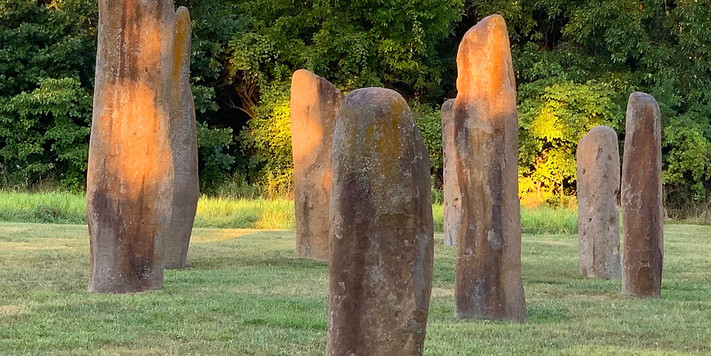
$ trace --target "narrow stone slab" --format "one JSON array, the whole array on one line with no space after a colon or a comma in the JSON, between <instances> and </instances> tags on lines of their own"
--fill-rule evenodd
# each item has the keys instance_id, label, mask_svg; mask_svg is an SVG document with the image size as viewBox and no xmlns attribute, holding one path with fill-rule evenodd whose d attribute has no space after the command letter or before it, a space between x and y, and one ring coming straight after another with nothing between
<instances>
[{"instance_id":1,"label":"narrow stone slab","mask_svg":"<svg viewBox=\"0 0 711 356\"><path fill-rule=\"evenodd\" d=\"M623 160L621 197L623 221L624 243L622 282L622 294L640 297L660 297L661 291L663 256L663 217L661 131L661 114L657 102L650 94L635 92L629 98L626 119L626 133Z\"/></svg>"},{"instance_id":2,"label":"narrow stone slab","mask_svg":"<svg viewBox=\"0 0 711 356\"><path fill-rule=\"evenodd\" d=\"M617 199L620 189L620 164L617 134L612 128L605 126L599 126L592 129L579 143L577 150L578 233L579 243L579 267L582 274L587 277L603 279L619 279L621 271L620 258L619 210L617 204Z\"/></svg>"},{"instance_id":3,"label":"narrow stone slab","mask_svg":"<svg viewBox=\"0 0 711 356\"><path fill-rule=\"evenodd\" d=\"M343 99L341 92L330 82L306 70L298 70L293 74L291 90L291 128L294 165L294 188L297 255L303 258L322 260L329 260L329 205L332 180L332 148L336 117Z\"/></svg>"},{"instance_id":4,"label":"narrow stone slab","mask_svg":"<svg viewBox=\"0 0 711 356\"><path fill-rule=\"evenodd\" d=\"M176 13L176 20L174 54L171 95L172 107L170 126L170 136L173 155L174 178L171 222L168 231L165 252L165 267L169 269L185 268L190 239L196 213L199 194L198 157L196 117L194 99L192 94L190 80L191 40L192 29L190 15L188 9L184 7L179 7Z\"/></svg>"},{"instance_id":5,"label":"narrow stone slab","mask_svg":"<svg viewBox=\"0 0 711 356\"><path fill-rule=\"evenodd\" d=\"M379 88L367 88L353 91L345 99L340 111L334 136L333 159L333 184L331 196L331 230L330 293L328 327L328 355L421 355L423 351L431 290L433 261L433 226L429 163L428 153L405 100L395 91Z\"/></svg>"},{"instance_id":6,"label":"narrow stone slab","mask_svg":"<svg viewBox=\"0 0 711 356\"><path fill-rule=\"evenodd\" d=\"M455 289L455 317L463 319L471 318L493 320L523 321L526 313L521 273L521 234L517 163L518 151L518 119L516 109L516 88L508 35L504 19L497 14L484 19L466 33L460 45L457 60L459 75L457 81L458 94L455 102L456 162L458 178L462 199L462 228L459 237Z\"/></svg>"},{"instance_id":7,"label":"narrow stone slab","mask_svg":"<svg viewBox=\"0 0 711 356\"><path fill-rule=\"evenodd\" d=\"M170 220L173 183L173 161L169 133L171 102L169 92L172 72L175 13L172 1L100 0L99 5L98 44L94 106L87 181L87 210L91 247L91 270L88 291L103 293L128 293L162 288L164 263L163 256L165 233Z\"/></svg>"},{"instance_id":8,"label":"narrow stone slab","mask_svg":"<svg viewBox=\"0 0 711 356\"><path fill-rule=\"evenodd\" d=\"M453 246L457 245L458 237L462 226L461 207L461 195L457 178L456 155L456 139L454 127L454 99L450 99L443 104L441 110L442 125L443 169L444 212L444 241L446 246Z\"/></svg>"}]
</instances>

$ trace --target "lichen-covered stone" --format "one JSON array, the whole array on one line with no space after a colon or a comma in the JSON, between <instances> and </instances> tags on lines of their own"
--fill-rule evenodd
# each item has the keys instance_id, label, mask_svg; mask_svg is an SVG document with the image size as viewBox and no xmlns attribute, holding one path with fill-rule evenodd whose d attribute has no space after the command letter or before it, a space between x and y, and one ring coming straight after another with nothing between
<instances>
[{"instance_id":1,"label":"lichen-covered stone","mask_svg":"<svg viewBox=\"0 0 711 356\"><path fill-rule=\"evenodd\" d=\"M445 245L450 246L457 245L458 235L460 231L462 223L461 216L461 196L457 179L456 154L456 135L454 129L454 99L450 99L443 104L441 109L442 131L443 163L443 180L444 202L444 239Z\"/></svg>"},{"instance_id":2,"label":"lichen-covered stone","mask_svg":"<svg viewBox=\"0 0 711 356\"><path fill-rule=\"evenodd\" d=\"M171 269L183 268L186 264L187 255L199 197L197 133L195 108L190 81L191 36L192 32L189 10L184 7L179 7L176 13L174 56L172 75L172 86L171 90L172 110L170 118L170 136L173 155L174 178L173 187L172 213L165 246L165 267Z\"/></svg>"},{"instance_id":3,"label":"lichen-covered stone","mask_svg":"<svg viewBox=\"0 0 711 356\"><path fill-rule=\"evenodd\" d=\"M432 280L433 256L433 226L429 163L428 153L405 100L394 91L380 88L367 88L353 91L345 99L340 110L334 135L333 160L333 184L331 196L330 267L330 294L328 324L328 355L422 355L426 329Z\"/></svg>"},{"instance_id":4,"label":"lichen-covered stone","mask_svg":"<svg viewBox=\"0 0 711 356\"><path fill-rule=\"evenodd\" d=\"M497 14L484 19L466 33L460 45L457 58L458 74L457 85L458 93L455 103L456 166L462 199L462 226L458 239L455 291L455 317L465 319L473 318L492 320L523 321L526 313L524 293L521 274L521 234L517 163L518 151L518 119L516 109L516 88L507 29L503 18Z\"/></svg>"},{"instance_id":5,"label":"lichen-covered stone","mask_svg":"<svg viewBox=\"0 0 711 356\"><path fill-rule=\"evenodd\" d=\"M661 114L657 102L651 95L639 92L630 95L627 109L625 142L623 160L621 198L623 221L624 245L622 280L622 294L640 297L660 297L661 291L663 256L663 217L661 131Z\"/></svg>"},{"instance_id":6,"label":"lichen-covered stone","mask_svg":"<svg viewBox=\"0 0 711 356\"><path fill-rule=\"evenodd\" d=\"M619 211L616 200L620 190L620 164L617 134L612 128L605 126L599 126L592 129L579 143L577 150L578 233L579 243L579 267L582 274L588 277L604 279L620 279L620 258Z\"/></svg>"},{"instance_id":7,"label":"lichen-covered stone","mask_svg":"<svg viewBox=\"0 0 711 356\"><path fill-rule=\"evenodd\" d=\"M162 288L164 263L163 256L165 233L170 219L173 184L173 161L169 133L171 106L170 95L174 42L175 11L171 0L144 1L132 0L99 0L98 44L93 116L87 182L87 209L91 248L91 269L88 291L93 292L120 293L135 292Z\"/></svg>"},{"instance_id":8,"label":"lichen-covered stone","mask_svg":"<svg viewBox=\"0 0 711 356\"><path fill-rule=\"evenodd\" d=\"M328 81L306 70L298 70L293 74L291 90L291 128L294 165L294 190L297 255L300 257L321 260L328 260L329 256L328 240L329 232L329 207L332 173L332 145L337 113L343 99L341 92Z\"/></svg>"}]
</instances>

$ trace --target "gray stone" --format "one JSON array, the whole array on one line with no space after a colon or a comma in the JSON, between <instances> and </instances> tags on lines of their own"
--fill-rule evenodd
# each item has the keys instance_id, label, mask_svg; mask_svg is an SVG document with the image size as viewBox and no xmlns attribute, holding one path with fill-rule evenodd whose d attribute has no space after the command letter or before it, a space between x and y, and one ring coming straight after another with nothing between
<instances>
[{"instance_id":1,"label":"gray stone","mask_svg":"<svg viewBox=\"0 0 711 356\"><path fill-rule=\"evenodd\" d=\"M328 355L422 355L425 337L431 291L433 260L433 222L431 204L430 170L428 153L405 100L394 91L380 88L367 88L353 91L345 98L338 116L333 145L333 185L331 195L331 231L330 294L328 324Z\"/></svg>"},{"instance_id":2,"label":"gray stone","mask_svg":"<svg viewBox=\"0 0 711 356\"><path fill-rule=\"evenodd\" d=\"M446 246L453 246L457 245L458 236L462 226L461 203L461 195L457 178L456 156L456 138L454 128L454 99L450 99L443 104L441 109L442 125L443 169L444 212L444 241Z\"/></svg>"},{"instance_id":3,"label":"gray stone","mask_svg":"<svg viewBox=\"0 0 711 356\"><path fill-rule=\"evenodd\" d=\"M172 72L175 20L175 12L172 0L159 0L150 2L134 0L99 0L98 44L94 106L87 179L87 214L91 244L91 267L88 291L103 293L129 293L162 288L164 263L163 256L165 233L169 224L173 191L173 161L169 131L171 108L170 92Z\"/></svg>"},{"instance_id":4,"label":"gray stone","mask_svg":"<svg viewBox=\"0 0 711 356\"><path fill-rule=\"evenodd\" d=\"M661 131L661 114L657 102L651 95L639 92L630 95L627 109L625 142L623 160L621 198L623 221L624 245L622 280L622 294L640 297L660 297L661 291L663 256L663 217Z\"/></svg>"},{"instance_id":5,"label":"gray stone","mask_svg":"<svg viewBox=\"0 0 711 356\"><path fill-rule=\"evenodd\" d=\"M293 74L291 90L291 128L294 165L294 187L297 254L299 257L320 260L328 260L329 256L328 238L329 234L329 208L332 174L332 153L333 135L337 113L343 99L341 92L328 81L306 70L299 70Z\"/></svg>"},{"instance_id":6,"label":"gray stone","mask_svg":"<svg viewBox=\"0 0 711 356\"><path fill-rule=\"evenodd\" d=\"M579 245L579 267L582 274L587 277L605 279L619 279L621 271L620 258L619 210L617 204L617 199L620 189L620 164L617 134L612 128L605 126L599 126L592 129L579 143L577 150L578 233Z\"/></svg>"},{"instance_id":7,"label":"gray stone","mask_svg":"<svg viewBox=\"0 0 711 356\"><path fill-rule=\"evenodd\" d=\"M506 24L501 16L493 15L484 19L466 33L460 45L457 58L458 72L454 127L457 142L456 157L457 174L462 198L462 227L459 237L455 289L455 317L465 319L471 318L493 320L521 321L525 319L526 309L521 273L521 240L520 207L518 195L518 119L516 109L516 88Z\"/></svg>"},{"instance_id":8,"label":"gray stone","mask_svg":"<svg viewBox=\"0 0 711 356\"><path fill-rule=\"evenodd\" d=\"M168 230L165 248L165 267L171 269L185 268L190 239L196 213L198 200L200 195L199 190L197 134L195 106L190 84L191 24L188 8L180 7L176 13L176 20L174 62L171 94L172 98L172 108L170 126L170 133L174 171L172 211L170 226Z\"/></svg>"}]
</instances>

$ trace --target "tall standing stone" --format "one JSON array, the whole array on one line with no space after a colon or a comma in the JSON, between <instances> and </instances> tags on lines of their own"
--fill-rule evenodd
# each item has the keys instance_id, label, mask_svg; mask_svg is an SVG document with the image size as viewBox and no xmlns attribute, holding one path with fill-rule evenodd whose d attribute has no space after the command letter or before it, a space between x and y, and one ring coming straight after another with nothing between
<instances>
[{"instance_id":1,"label":"tall standing stone","mask_svg":"<svg viewBox=\"0 0 711 356\"><path fill-rule=\"evenodd\" d=\"M508 35L504 19L497 14L484 19L466 33L460 45L457 58L458 72L454 126L457 144L455 160L462 199L462 222L459 234L455 289L455 317L463 319L474 318L492 320L523 321L526 313L521 273L521 232L517 169L518 145L518 119L516 109L516 88Z\"/></svg>"},{"instance_id":2,"label":"tall standing stone","mask_svg":"<svg viewBox=\"0 0 711 356\"><path fill-rule=\"evenodd\" d=\"M298 257L322 260L329 260L329 207L332 178L332 148L336 117L344 96L337 88L325 79L305 70L298 70L293 74L291 90L291 128L294 165L294 181L295 213L297 253Z\"/></svg>"},{"instance_id":3,"label":"tall standing stone","mask_svg":"<svg viewBox=\"0 0 711 356\"><path fill-rule=\"evenodd\" d=\"M450 99L443 104L441 109L442 131L443 163L444 216L444 238L445 245L450 246L457 245L458 237L462 221L461 208L461 196L457 179L456 154L456 139L454 127L454 99Z\"/></svg>"},{"instance_id":4,"label":"tall standing stone","mask_svg":"<svg viewBox=\"0 0 711 356\"><path fill-rule=\"evenodd\" d=\"M394 91L380 88L367 88L353 91L346 97L340 110L334 135L333 160L333 184L331 196L330 267L330 293L328 325L328 355L422 355L426 329L432 280L433 258L433 226L429 163L428 153L405 100Z\"/></svg>"},{"instance_id":5,"label":"tall standing stone","mask_svg":"<svg viewBox=\"0 0 711 356\"><path fill-rule=\"evenodd\" d=\"M577 150L578 233L579 245L579 267L582 274L588 277L604 279L620 279L620 259L619 211L616 200L620 190L620 165L617 135L612 128L605 126L599 126L592 129L579 143Z\"/></svg>"},{"instance_id":6,"label":"tall standing stone","mask_svg":"<svg viewBox=\"0 0 711 356\"><path fill-rule=\"evenodd\" d=\"M641 297L660 297L661 291L663 256L663 216L661 136L661 115L657 102L650 94L635 92L629 98L626 119L626 132L623 161L621 197L623 220L624 244L622 279L622 290L623 294Z\"/></svg>"},{"instance_id":7,"label":"tall standing stone","mask_svg":"<svg viewBox=\"0 0 711 356\"><path fill-rule=\"evenodd\" d=\"M190 239L199 197L198 158L196 116L194 101L191 89L190 78L191 38L192 31L190 15L188 9L184 7L179 7L176 13L175 37L171 95L172 105L170 119L170 137L173 154L173 161L174 173L172 211L170 225L168 230L165 251L165 267L170 269L185 268Z\"/></svg>"},{"instance_id":8,"label":"tall standing stone","mask_svg":"<svg viewBox=\"0 0 711 356\"><path fill-rule=\"evenodd\" d=\"M171 111L171 85L175 22L175 11L171 0L142 1L134 0L99 0L98 44L94 104L87 182L87 209L91 248L91 267L88 291L104 293L128 293L162 288L164 263L163 256L165 233L170 219L173 184L173 161L169 133L169 123Z\"/></svg>"}]
</instances>

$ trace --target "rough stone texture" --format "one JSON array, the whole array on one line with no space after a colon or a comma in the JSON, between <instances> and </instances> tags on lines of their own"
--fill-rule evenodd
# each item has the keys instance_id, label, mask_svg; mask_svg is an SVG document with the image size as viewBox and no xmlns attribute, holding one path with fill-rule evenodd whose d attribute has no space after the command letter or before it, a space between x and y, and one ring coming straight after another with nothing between
<instances>
[{"instance_id":1,"label":"rough stone texture","mask_svg":"<svg viewBox=\"0 0 711 356\"><path fill-rule=\"evenodd\" d=\"M329 206L332 175L332 151L333 135L338 110L343 100L343 96L339 90L328 81L306 70L299 70L293 74L291 90L291 121L292 147L294 163L294 186L297 253L298 257L322 260L329 260Z\"/></svg>"},{"instance_id":2,"label":"rough stone texture","mask_svg":"<svg viewBox=\"0 0 711 356\"><path fill-rule=\"evenodd\" d=\"M195 107L190 82L191 36L192 31L189 10L184 7L179 7L176 13L174 56L172 75L172 110L170 118L170 136L172 148L174 173L172 211L170 226L166 235L167 239L165 247L165 267L170 269L185 268L190 239L199 197L197 132Z\"/></svg>"},{"instance_id":3,"label":"rough stone texture","mask_svg":"<svg viewBox=\"0 0 711 356\"><path fill-rule=\"evenodd\" d=\"M656 100L649 94L634 92L629 99L626 118L626 132L623 161L621 197L623 220L624 246L622 280L622 290L623 294L641 297L660 297L661 291L663 256L663 216L661 136L661 114Z\"/></svg>"},{"instance_id":4,"label":"rough stone texture","mask_svg":"<svg viewBox=\"0 0 711 356\"><path fill-rule=\"evenodd\" d=\"M87 209L91 248L90 292L113 293L137 292L162 288L164 263L163 256L165 233L171 214L173 164L168 126L170 118L170 87L173 57L175 13L172 1L100 0L99 6L98 45L93 118L90 147L87 183Z\"/></svg>"},{"instance_id":5,"label":"rough stone texture","mask_svg":"<svg viewBox=\"0 0 711 356\"><path fill-rule=\"evenodd\" d=\"M493 15L484 19L466 33L460 45L457 60L459 75L457 81L458 94L455 101L456 165L462 200L462 222L459 234L455 289L455 317L465 319L471 318L493 320L523 321L526 313L521 273L521 234L517 163L518 151L518 119L516 109L516 88L506 24L501 16Z\"/></svg>"},{"instance_id":6,"label":"rough stone texture","mask_svg":"<svg viewBox=\"0 0 711 356\"><path fill-rule=\"evenodd\" d=\"M446 246L453 246L457 245L459 231L462 223L461 206L461 195L457 178L456 155L456 137L454 129L454 99L450 99L443 104L441 109L442 123L443 171L444 209L444 241Z\"/></svg>"},{"instance_id":7,"label":"rough stone texture","mask_svg":"<svg viewBox=\"0 0 711 356\"><path fill-rule=\"evenodd\" d=\"M331 220L330 243L332 255L330 265L330 298L328 326L328 355L422 355L426 329L432 280L433 258L433 222L431 206L429 161L428 153L405 100L394 91L380 88L367 88L353 91L346 97L340 110L334 135L333 182L331 197Z\"/></svg>"},{"instance_id":8,"label":"rough stone texture","mask_svg":"<svg viewBox=\"0 0 711 356\"><path fill-rule=\"evenodd\" d=\"M584 276L603 279L619 279L621 271L620 258L619 210L616 201L620 190L620 163L617 136L616 132L611 128L606 126L599 126L592 129L579 143L577 150L577 173L579 260L580 271Z\"/></svg>"}]
</instances>

